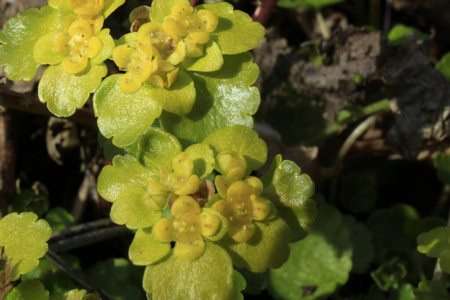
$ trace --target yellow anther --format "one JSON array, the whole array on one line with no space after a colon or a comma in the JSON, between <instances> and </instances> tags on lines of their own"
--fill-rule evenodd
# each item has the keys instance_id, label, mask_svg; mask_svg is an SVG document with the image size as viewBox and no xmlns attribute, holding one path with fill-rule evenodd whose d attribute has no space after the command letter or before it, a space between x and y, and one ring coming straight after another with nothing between
<instances>
[{"instance_id":1,"label":"yellow anther","mask_svg":"<svg viewBox=\"0 0 450 300\"><path fill-rule=\"evenodd\" d=\"M152 229L152 233L155 239L161 242L170 242L174 240L173 227L173 222L171 219L167 218L162 218L154 225Z\"/></svg>"}]
</instances>

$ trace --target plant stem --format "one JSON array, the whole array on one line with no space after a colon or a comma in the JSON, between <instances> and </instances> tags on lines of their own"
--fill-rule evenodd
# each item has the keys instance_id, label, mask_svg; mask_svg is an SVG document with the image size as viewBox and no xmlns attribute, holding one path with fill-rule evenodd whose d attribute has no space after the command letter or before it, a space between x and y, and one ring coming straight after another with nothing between
<instances>
[{"instance_id":1,"label":"plant stem","mask_svg":"<svg viewBox=\"0 0 450 300\"><path fill-rule=\"evenodd\" d=\"M321 32L324 39L327 40L330 38L330 35L325 22L322 14L320 10L319 9L315 11L316 13L316 18Z\"/></svg>"},{"instance_id":2,"label":"plant stem","mask_svg":"<svg viewBox=\"0 0 450 300\"><path fill-rule=\"evenodd\" d=\"M53 232L50 242L81 234L87 232L95 230L106 227L109 227L115 225L111 220L110 218L105 218L103 219L102 219L77 225L76 225L64 230Z\"/></svg>"},{"instance_id":3,"label":"plant stem","mask_svg":"<svg viewBox=\"0 0 450 300\"><path fill-rule=\"evenodd\" d=\"M8 108L45 116L53 116L48 110L45 104L41 103L35 96L27 95L11 91L6 91L0 93L1 104L5 105ZM73 115L67 118L67 119L80 124L84 126L98 130L96 119L92 111L92 110L82 108L77 110Z\"/></svg>"},{"instance_id":4,"label":"plant stem","mask_svg":"<svg viewBox=\"0 0 450 300\"><path fill-rule=\"evenodd\" d=\"M104 291L89 280L84 274L79 271L75 269L68 263L63 259L51 250L49 249L45 256L49 260L55 265L88 290L93 292L98 295L101 299L106 300L113 300L111 296Z\"/></svg>"},{"instance_id":5,"label":"plant stem","mask_svg":"<svg viewBox=\"0 0 450 300\"><path fill-rule=\"evenodd\" d=\"M256 9L252 17L253 21L258 22L264 26L266 26L275 9L278 0L262 0L260 4Z\"/></svg>"}]
</instances>

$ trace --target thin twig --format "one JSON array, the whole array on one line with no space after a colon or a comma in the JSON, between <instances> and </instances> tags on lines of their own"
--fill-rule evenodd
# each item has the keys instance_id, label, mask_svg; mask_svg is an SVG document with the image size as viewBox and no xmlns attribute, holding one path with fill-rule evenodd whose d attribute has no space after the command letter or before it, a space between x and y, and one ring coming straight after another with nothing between
<instances>
[{"instance_id":1,"label":"thin twig","mask_svg":"<svg viewBox=\"0 0 450 300\"><path fill-rule=\"evenodd\" d=\"M113 298L108 294L89 280L84 274L79 271L75 269L68 263L50 249L49 249L45 256L51 262L56 266L63 271L73 279L77 281L81 285L88 290L93 292L98 295L101 299L106 300L113 300Z\"/></svg>"},{"instance_id":2,"label":"thin twig","mask_svg":"<svg viewBox=\"0 0 450 300\"><path fill-rule=\"evenodd\" d=\"M253 21L261 23L264 26L266 26L275 9L278 0L262 0L261 3L256 9L252 17Z\"/></svg>"},{"instance_id":3,"label":"thin twig","mask_svg":"<svg viewBox=\"0 0 450 300\"><path fill-rule=\"evenodd\" d=\"M64 230L53 232L50 242L62 239L81 234L87 232L96 230L102 228L109 227L113 225L115 225L111 220L110 218L105 218L103 219L102 219L77 225L76 225Z\"/></svg>"}]
</instances>

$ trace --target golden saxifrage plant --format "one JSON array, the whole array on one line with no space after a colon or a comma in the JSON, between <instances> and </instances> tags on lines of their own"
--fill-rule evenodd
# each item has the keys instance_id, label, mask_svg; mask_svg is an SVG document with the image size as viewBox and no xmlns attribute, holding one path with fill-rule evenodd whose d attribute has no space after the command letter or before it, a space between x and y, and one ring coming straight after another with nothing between
<instances>
[{"instance_id":1,"label":"golden saxifrage plant","mask_svg":"<svg viewBox=\"0 0 450 300\"><path fill-rule=\"evenodd\" d=\"M126 226L136 232L129 249L129 258L136 265L146 266L143 287L148 296L157 299L241 299L246 283L239 271L245 268L257 274L281 266L289 257L289 243L305 238L316 213L316 205L312 199L315 184L294 163L277 156L268 172L260 178L253 175L267 161L267 147L252 128L253 117L260 103L259 91L253 86L259 72L250 52L264 35L264 28L244 13L223 2L192 7L187 0L154 0L150 6L138 7L130 13L131 31L115 41L104 26L104 19L125 2L120 0L50 0L46 7L28 10L9 20L0 34L0 65L4 66L7 77L13 80L32 80L39 66L48 65L39 83L39 98L55 116L68 117L91 97L106 158L112 161L112 165L104 167L98 179L98 193L112 204L110 216L115 223ZM44 220L37 221L34 214L14 214L0 219L0 241L7 267L0 273L12 282L37 266L38 259L44 255L50 234ZM24 236L39 236L42 247L30 247L31 240L19 253L15 249L21 242L7 235L8 230L20 228ZM49 297L39 282L24 282L17 286L8 285L9 295L21 293L21 285L28 284L41 293L44 300ZM107 59L113 60L120 72L109 77L105 63ZM21 218L30 218L29 225L39 233L35 233L20 225Z\"/></svg>"}]
</instances>

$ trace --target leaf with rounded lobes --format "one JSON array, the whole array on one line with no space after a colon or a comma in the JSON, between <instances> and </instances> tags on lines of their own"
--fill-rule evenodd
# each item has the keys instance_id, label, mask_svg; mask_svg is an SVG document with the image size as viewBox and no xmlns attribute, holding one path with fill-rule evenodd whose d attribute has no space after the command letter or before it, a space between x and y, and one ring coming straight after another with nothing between
<instances>
[{"instance_id":1,"label":"leaf with rounded lobes","mask_svg":"<svg viewBox=\"0 0 450 300\"><path fill-rule=\"evenodd\" d=\"M214 153L210 146L205 144L194 144L185 149L185 153L193 160L194 166L194 173L201 179L206 177L213 172L215 164L215 160Z\"/></svg>"},{"instance_id":2,"label":"leaf with rounded lobes","mask_svg":"<svg viewBox=\"0 0 450 300\"><path fill-rule=\"evenodd\" d=\"M30 299L37 300L49 300L49 292L45 288L43 284L39 280L35 279L33 280L29 280L21 282L18 286L14 287L7 295L5 300L26 300Z\"/></svg>"},{"instance_id":3,"label":"leaf with rounded lobes","mask_svg":"<svg viewBox=\"0 0 450 300\"><path fill-rule=\"evenodd\" d=\"M252 55L249 53L232 56L224 56L224 64L219 71L207 73L202 73L188 72L190 76L194 81L197 96L193 107L190 113L182 117L164 111L161 116L160 122L163 129L175 135L180 140L181 144L185 147L195 143L201 143L206 137L217 129L225 126L242 125L249 127L253 126L253 119L251 116L256 112L260 102L260 98L259 93L256 87L250 87L255 81L259 73L258 68L252 61Z\"/></svg>"},{"instance_id":4,"label":"leaf with rounded lobes","mask_svg":"<svg viewBox=\"0 0 450 300\"><path fill-rule=\"evenodd\" d=\"M203 142L205 144L209 144L214 150L216 154L225 151L233 151L244 157L247 162L247 175L253 170L259 169L266 162L267 156L267 147L265 143L253 129L240 125L236 125L232 127L224 127L217 130L208 136Z\"/></svg>"},{"instance_id":5,"label":"leaf with rounded lobes","mask_svg":"<svg viewBox=\"0 0 450 300\"><path fill-rule=\"evenodd\" d=\"M307 174L301 174L301 170L293 161L285 160L280 163L276 162L275 169L273 172L272 181L263 191L263 196L271 199L277 208L279 215L287 222L291 229L293 241L299 241L307 235L309 224L313 223L315 219L317 210L315 201L310 199L314 194L315 189L314 184Z\"/></svg>"},{"instance_id":6,"label":"leaf with rounded lobes","mask_svg":"<svg viewBox=\"0 0 450 300\"><path fill-rule=\"evenodd\" d=\"M189 4L189 0L155 0L152 2L151 9L151 16L150 14L151 21L163 23L165 17L171 14L171 9L173 5L179 2L181 2Z\"/></svg>"},{"instance_id":7,"label":"leaf with rounded lobes","mask_svg":"<svg viewBox=\"0 0 450 300\"><path fill-rule=\"evenodd\" d=\"M129 154L133 156L136 156L137 151L138 147L138 140L137 140L133 143L127 146L120 148L116 146L112 143L112 139L109 139L105 138L99 131L98 136L98 142L100 147L103 148L103 153L106 160L111 161L112 161L115 156L118 155L125 156L123 155Z\"/></svg>"},{"instance_id":8,"label":"leaf with rounded lobes","mask_svg":"<svg viewBox=\"0 0 450 300\"><path fill-rule=\"evenodd\" d=\"M102 300L97 295L93 294L87 294L87 291L85 290L81 290L75 289L66 293L65 296L64 300Z\"/></svg>"},{"instance_id":9,"label":"leaf with rounded lobes","mask_svg":"<svg viewBox=\"0 0 450 300\"><path fill-rule=\"evenodd\" d=\"M180 70L177 75L175 82L168 88L162 88L154 86L149 83L144 85L149 90L149 94L151 98L157 100L161 107L165 110L171 113L181 116L188 114L191 110L194 104L196 97L196 91L193 80L184 72Z\"/></svg>"},{"instance_id":10,"label":"leaf with rounded lobes","mask_svg":"<svg viewBox=\"0 0 450 300\"><path fill-rule=\"evenodd\" d=\"M204 253L196 260L192 262L188 262L172 254L169 258L152 265L147 266L144 274L143 283L144 288L147 293L152 294L153 299L189 299L193 300L202 299L231 299L234 293L233 266L230 257L221 247L210 242L206 242L206 248Z\"/></svg>"},{"instance_id":11,"label":"leaf with rounded lobes","mask_svg":"<svg viewBox=\"0 0 450 300\"><path fill-rule=\"evenodd\" d=\"M219 242L222 247L227 250L233 260L233 264L239 268L246 268L253 272L264 272L269 268L273 269L278 268L289 259L289 243L291 239L291 233L287 224L280 218L277 217L270 222L254 222L256 229L254 234L246 243L238 243L226 236Z\"/></svg>"},{"instance_id":12,"label":"leaf with rounded lobes","mask_svg":"<svg viewBox=\"0 0 450 300\"><path fill-rule=\"evenodd\" d=\"M440 259L440 264L443 271L450 274L450 227L439 227L432 230L426 233L420 234L417 238L418 248L417 246L418 251L425 254L429 257L437 258L438 256Z\"/></svg>"},{"instance_id":13,"label":"leaf with rounded lobes","mask_svg":"<svg viewBox=\"0 0 450 300\"><path fill-rule=\"evenodd\" d=\"M259 22L253 22L251 17L247 14L238 10L234 10L232 5L225 2L220 3L208 4L201 5L196 8L201 9L207 9L213 11L218 15L219 19L218 25L214 32L211 33L211 39L215 41L220 47L223 54L238 54L248 51L257 47L258 43L265 35L265 29Z\"/></svg>"},{"instance_id":14,"label":"leaf with rounded lobes","mask_svg":"<svg viewBox=\"0 0 450 300\"><path fill-rule=\"evenodd\" d=\"M108 29L104 29L100 31L100 33L96 36L100 39L102 43L102 48L99 54L95 57L90 60L91 64L100 64L107 59L112 56L112 52L115 46L115 42L110 34L110 30Z\"/></svg>"},{"instance_id":15,"label":"leaf with rounded lobes","mask_svg":"<svg viewBox=\"0 0 450 300\"><path fill-rule=\"evenodd\" d=\"M144 228L137 231L135 236L130 246L129 251L129 257L133 264L143 266L149 265L154 263L165 257L169 253L171 249L170 243L166 243L160 242L154 239L151 228Z\"/></svg>"},{"instance_id":16,"label":"leaf with rounded lobes","mask_svg":"<svg viewBox=\"0 0 450 300\"><path fill-rule=\"evenodd\" d=\"M121 90L118 84L122 74L116 74L106 78L95 93L93 98L94 112L98 119L97 123L100 131L106 138L113 138L112 143L120 148L131 144L153 124L154 120L160 116L161 112L161 108L158 102L153 98L149 89L142 87L136 92L132 94L124 94Z\"/></svg>"},{"instance_id":17,"label":"leaf with rounded lobes","mask_svg":"<svg viewBox=\"0 0 450 300\"><path fill-rule=\"evenodd\" d=\"M219 70L222 66L224 62L221 50L219 46L214 41L209 41L205 46L205 54L198 58L187 58L183 61L183 65L186 69L190 71L205 72L213 72Z\"/></svg>"},{"instance_id":18,"label":"leaf with rounded lobes","mask_svg":"<svg viewBox=\"0 0 450 300\"><path fill-rule=\"evenodd\" d=\"M21 274L27 273L35 269L39 263L39 259L43 257L48 250L48 246L47 242L51 235L51 229L48 223L44 220L38 220L37 215L31 212L24 212L20 214L11 213L0 219L0 248L4 247L4 253L12 262L13 267L12 272L13 281L17 280Z\"/></svg>"},{"instance_id":19,"label":"leaf with rounded lobes","mask_svg":"<svg viewBox=\"0 0 450 300\"><path fill-rule=\"evenodd\" d=\"M414 290L414 294L417 300L434 300L439 299L444 300L448 300L450 299L450 295L447 290L446 285L439 281L424 280L420 282L419 281L418 288Z\"/></svg>"},{"instance_id":20,"label":"leaf with rounded lobes","mask_svg":"<svg viewBox=\"0 0 450 300\"><path fill-rule=\"evenodd\" d=\"M66 73L63 69L61 65L53 66L48 67L43 74L39 84L38 92L40 101L47 104L48 109L54 114L59 117L67 117L72 115L77 108L82 108L92 93L99 87L101 80L107 73L106 65L102 64L100 65L92 65L85 70L82 74L75 75Z\"/></svg>"},{"instance_id":21,"label":"leaf with rounded lobes","mask_svg":"<svg viewBox=\"0 0 450 300\"><path fill-rule=\"evenodd\" d=\"M369 273L371 276L381 290L386 291L393 289L398 289L403 280L407 274L407 271L404 263L399 260L398 257L394 257L394 258L388 261L383 263L379 268Z\"/></svg>"},{"instance_id":22,"label":"leaf with rounded lobes","mask_svg":"<svg viewBox=\"0 0 450 300\"><path fill-rule=\"evenodd\" d=\"M113 203L110 214L111 220L115 223L121 225L125 225L129 228L134 229L144 228L152 226L161 218L161 211L157 211L146 202L142 201L146 191L145 188L138 186L131 186L120 193L117 200Z\"/></svg>"},{"instance_id":23,"label":"leaf with rounded lobes","mask_svg":"<svg viewBox=\"0 0 450 300\"><path fill-rule=\"evenodd\" d=\"M288 261L280 268L275 270L270 270L269 277L270 282L268 291L278 299L324 299L334 291L338 286L347 282L352 265L352 246L350 238L350 233L343 221L342 216L338 210L330 205L324 204L319 211L317 219L311 227L309 235L304 240L291 244L291 254Z\"/></svg>"},{"instance_id":24,"label":"leaf with rounded lobes","mask_svg":"<svg viewBox=\"0 0 450 300\"><path fill-rule=\"evenodd\" d=\"M181 145L176 138L172 135L159 129L151 129L142 135L141 135L138 141L138 149L136 153L136 156L143 165L154 174L159 174L161 167L165 166L172 167L172 161L175 156L182 151Z\"/></svg>"},{"instance_id":25,"label":"leaf with rounded lobes","mask_svg":"<svg viewBox=\"0 0 450 300\"><path fill-rule=\"evenodd\" d=\"M33 49L36 42L40 37L48 33L49 29L56 31L62 30L62 25L64 17L57 10L53 9L49 6L44 6L40 9L33 8L20 13L14 18L9 19L5 24L3 29L0 33L0 66L3 66L7 77L12 80L31 80L35 77L37 69L40 65L33 59Z\"/></svg>"},{"instance_id":26,"label":"leaf with rounded lobes","mask_svg":"<svg viewBox=\"0 0 450 300\"><path fill-rule=\"evenodd\" d=\"M273 160L270 167L269 171L260 178L260 179L263 183L264 187L265 187L269 186L272 182L275 171L278 169L282 162L282 156L281 154L277 154Z\"/></svg>"},{"instance_id":27,"label":"leaf with rounded lobes","mask_svg":"<svg viewBox=\"0 0 450 300\"><path fill-rule=\"evenodd\" d=\"M98 178L97 189L100 195L106 200L113 203L118 200L121 193L126 189L131 186L141 187L142 189L146 188L149 182L155 179L154 174L152 173L138 162L136 158L130 155L123 156L117 156L113 159L112 164L103 168Z\"/></svg>"},{"instance_id":28,"label":"leaf with rounded lobes","mask_svg":"<svg viewBox=\"0 0 450 300\"><path fill-rule=\"evenodd\" d=\"M241 292L242 291L246 288L246 282L244 276L241 275L238 271L234 270L233 275L233 279L234 293L232 297L233 300L244 300L244 297Z\"/></svg>"}]
</instances>

